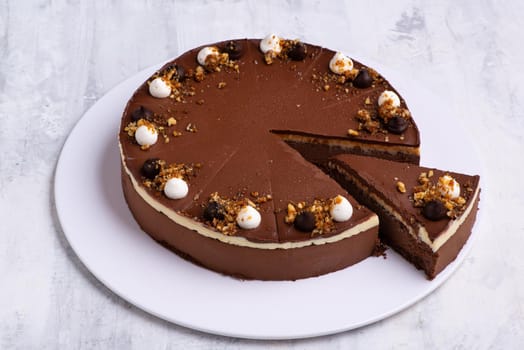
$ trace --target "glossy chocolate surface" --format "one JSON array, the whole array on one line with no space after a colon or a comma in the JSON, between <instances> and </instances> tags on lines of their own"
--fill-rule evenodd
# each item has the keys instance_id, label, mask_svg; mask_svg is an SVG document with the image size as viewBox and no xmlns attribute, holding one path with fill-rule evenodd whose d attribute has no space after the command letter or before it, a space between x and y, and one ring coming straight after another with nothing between
<instances>
[{"instance_id":1,"label":"glossy chocolate surface","mask_svg":"<svg viewBox=\"0 0 524 350\"><path fill-rule=\"evenodd\" d=\"M275 59L271 65L266 64L258 46L259 40L241 40L242 55L238 60L239 71L228 68L206 74L204 81L198 82L191 78L183 79L184 87L194 91L194 96L185 96L181 102L171 98L157 99L149 94L146 81L131 98L124 113L120 133L120 138L125 165L140 184L142 177L140 170L147 159L158 158L170 163L201 164L201 169L189 180L189 196L179 200L169 200L161 192L145 189L158 201L179 213L202 220L205 206L211 193L218 192L221 196L230 197L240 194L249 197L252 192L271 195L273 199L261 205L262 224L254 230L239 230L237 234L255 242L293 242L312 238L283 221L288 202L311 201L318 198L327 199L341 194L349 198L355 210L350 221L336 224L336 228L326 236L335 235L367 219L372 213L362 207L335 182L302 157L299 153L282 140L278 132L300 135L305 134L326 139L348 140L347 130L359 127L354 117L358 109L364 108L367 98L374 106L382 90L395 90L380 76L370 88L356 88L349 83L339 86L330 82L329 90L317 78L321 76L334 76L327 67L334 51L307 44L307 57L303 60ZM133 113L140 108L150 110L163 121L171 117L176 118L177 124L166 128L168 143L160 136L159 141L148 150L142 150L124 130L133 117ZM373 135L364 133L353 139L367 144L400 145L418 148L420 134L412 121L403 135L387 134L388 141L383 133ZM194 71L198 65L196 58L199 47L166 64L185 68L185 72ZM188 124L196 127L196 132L186 131ZM173 137L173 131L181 132L181 136ZM363 66L355 62L356 69ZM217 43L218 48L226 43Z\"/></svg>"}]
</instances>

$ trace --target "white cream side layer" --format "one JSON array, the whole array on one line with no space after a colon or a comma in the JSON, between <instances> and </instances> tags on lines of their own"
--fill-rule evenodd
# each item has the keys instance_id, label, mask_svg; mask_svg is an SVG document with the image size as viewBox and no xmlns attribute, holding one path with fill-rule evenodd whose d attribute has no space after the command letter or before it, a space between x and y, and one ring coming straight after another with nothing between
<instances>
[{"instance_id":1,"label":"white cream side layer","mask_svg":"<svg viewBox=\"0 0 524 350\"><path fill-rule=\"evenodd\" d=\"M287 249L300 248L312 245L320 245L328 243L333 243L358 234L378 225L378 218L375 214L367 220L353 227L334 236L327 237L298 242L272 243L258 243L250 241L243 237L225 235L210 229L203 224L181 215L172 210L156 200L151 196L139 185L127 167L124 158L122 147L119 141L120 154L123 166L127 175L131 180L135 190L141 198L153 208L167 216L172 221L186 228L194 231L206 237L216 239L225 243L240 246L261 249Z\"/></svg>"},{"instance_id":2,"label":"white cream side layer","mask_svg":"<svg viewBox=\"0 0 524 350\"><path fill-rule=\"evenodd\" d=\"M414 229L408 224L400 214L380 198L372 192L368 194L371 198L393 215L395 219L402 223L407 229L410 234L416 239L417 237L431 248L433 252L437 252L442 246L445 243L455 234L460 226L466 219L469 215L479 194L479 188L478 186L467 208L459 218L455 220L451 220L446 229L432 242L427 231L423 226L419 226L418 234L416 234ZM346 177L350 176L343 168L336 166L337 171L344 174ZM353 181L361 188L367 187L361 182L353 178Z\"/></svg>"}]
</instances>

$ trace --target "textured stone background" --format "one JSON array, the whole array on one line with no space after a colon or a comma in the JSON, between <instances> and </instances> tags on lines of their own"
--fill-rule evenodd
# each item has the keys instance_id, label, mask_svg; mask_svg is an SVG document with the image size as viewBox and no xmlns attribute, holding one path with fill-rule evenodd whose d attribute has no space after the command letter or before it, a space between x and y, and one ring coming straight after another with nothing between
<instances>
[{"instance_id":1,"label":"textured stone background","mask_svg":"<svg viewBox=\"0 0 524 350\"><path fill-rule=\"evenodd\" d=\"M356 349L524 349L524 224L520 220L524 206L523 162L524 144L524 55L521 20L523 1L428 1L404 0L384 2L358 1L64 1L32 1L0 0L0 349L172 349L287 349L349 348ZM116 84L144 68L163 61L197 45L233 37L261 37L271 31L376 60L427 87L440 97L433 108L446 103L467 127L486 168L482 198L483 221L478 237L466 261L450 280L424 300L397 315L358 330L307 340L269 342L232 339L200 333L157 319L115 296L89 273L69 247L56 216L52 195L55 165L66 136L85 111Z\"/></svg>"}]
</instances>

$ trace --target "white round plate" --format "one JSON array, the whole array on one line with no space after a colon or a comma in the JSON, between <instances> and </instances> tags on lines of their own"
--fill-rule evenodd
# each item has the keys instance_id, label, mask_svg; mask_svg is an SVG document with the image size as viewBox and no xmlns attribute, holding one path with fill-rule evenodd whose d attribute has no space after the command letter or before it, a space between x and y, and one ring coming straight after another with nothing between
<instances>
[{"instance_id":1,"label":"white round plate","mask_svg":"<svg viewBox=\"0 0 524 350\"><path fill-rule=\"evenodd\" d=\"M242 281L215 273L187 262L156 243L138 227L128 209L123 197L120 181L120 165L117 138L121 116L126 103L136 88L154 72L155 68L149 68L137 74L114 88L90 108L73 129L64 146L57 166L55 180L55 196L57 213L67 240L82 262L101 282L118 295L147 312L180 325L206 332L235 337L263 339L285 339L310 337L331 334L360 327L388 317L413 304L436 289L456 270L470 249L475 231L457 259L432 281L388 248L387 259L372 257L344 270L319 277L291 282ZM480 173L481 164L470 142L464 142L464 128L450 129L444 127L452 123L453 115L443 108L431 108L439 99L416 84L402 84L403 79L396 79L394 84L407 100L420 128L423 142L422 164L474 174ZM384 75L391 79L390 73Z\"/></svg>"}]
</instances>

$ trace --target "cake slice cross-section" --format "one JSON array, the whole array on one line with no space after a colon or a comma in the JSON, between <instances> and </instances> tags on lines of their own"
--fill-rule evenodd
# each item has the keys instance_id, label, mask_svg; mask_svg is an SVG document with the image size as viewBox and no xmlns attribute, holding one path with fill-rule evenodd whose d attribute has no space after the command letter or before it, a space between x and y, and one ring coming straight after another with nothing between
<instances>
[{"instance_id":1,"label":"cake slice cross-section","mask_svg":"<svg viewBox=\"0 0 524 350\"><path fill-rule=\"evenodd\" d=\"M379 233L381 240L398 252L416 267L424 271L428 278L432 279L455 259L470 236L476 217L480 197L479 176L474 176L369 157L353 155L337 155L327 162L328 172L360 202L379 215Z\"/></svg>"}]
</instances>

